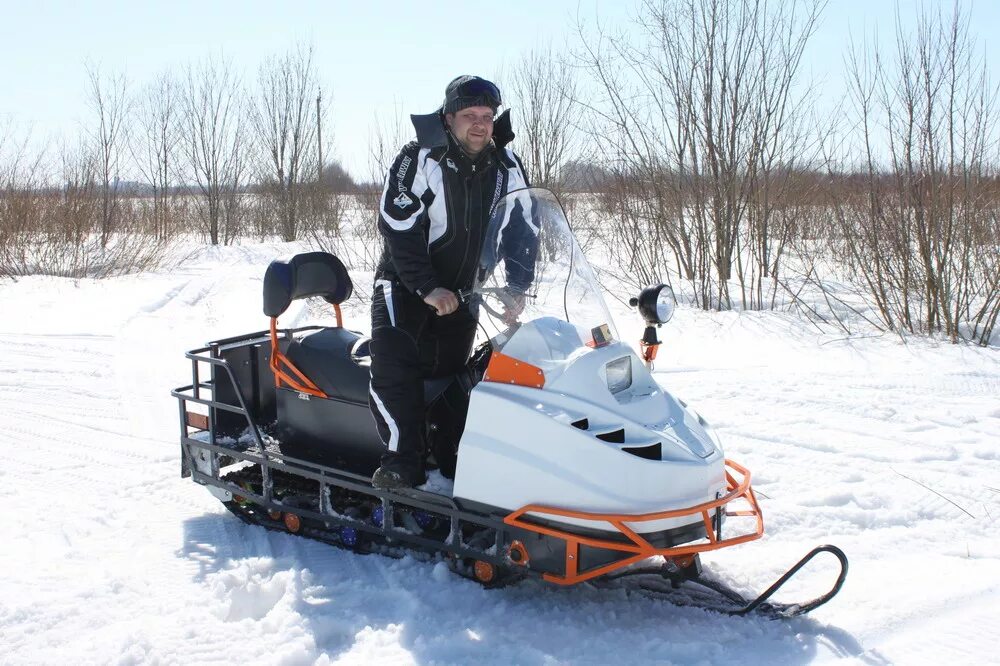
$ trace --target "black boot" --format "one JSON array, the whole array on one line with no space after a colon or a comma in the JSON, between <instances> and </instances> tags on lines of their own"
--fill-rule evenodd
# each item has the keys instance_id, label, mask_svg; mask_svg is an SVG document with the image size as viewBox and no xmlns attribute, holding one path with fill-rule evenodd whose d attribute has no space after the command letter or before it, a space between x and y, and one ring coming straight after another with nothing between
<instances>
[{"instance_id":1,"label":"black boot","mask_svg":"<svg viewBox=\"0 0 1000 666\"><path fill-rule=\"evenodd\" d=\"M384 490L392 490L415 487L426 483L426 475L421 471L417 473L409 474L404 473L382 466L377 469L372 477L372 486L377 489Z\"/></svg>"}]
</instances>

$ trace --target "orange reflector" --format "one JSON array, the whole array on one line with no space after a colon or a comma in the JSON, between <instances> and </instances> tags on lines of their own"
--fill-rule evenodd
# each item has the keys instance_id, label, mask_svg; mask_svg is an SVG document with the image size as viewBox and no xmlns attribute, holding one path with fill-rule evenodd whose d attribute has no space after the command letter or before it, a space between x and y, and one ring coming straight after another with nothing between
<instances>
[{"instance_id":1,"label":"orange reflector","mask_svg":"<svg viewBox=\"0 0 1000 666\"><path fill-rule=\"evenodd\" d=\"M477 560L474 565L474 574L477 580L482 583L489 583L496 577L496 570L495 566L487 562Z\"/></svg>"},{"instance_id":2,"label":"orange reflector","mask_svg":"<svg viewBox=\"0 0 1000 666\"><path fill-rule=\"evenodd\" d=\"M207 415L197 413L188 411L186 414L186 421L187 425L198 430L209 430L209 420Z\"/></svg>"},{"instance_id":3,"label":"orange reflector","mask_svg":"<svg viewBox=\"0 0 1000 666\"><path fill-rule=\"evenodd\" d=\"M284 513L284 523L289 532L294 533L298 533L301 528L301 520L297 515L290 513Z\"/></svg>"},{"instance_id":4,"label":"orange reflector","mask_svg":"<svg viewBox=\"0 0 1000 666\"><path fill-rule=\"evenodd\" d=\"M520 541L514 540L508 548L508 559L513 563L519 566L527 566L530 559L526 548Z\"/></svg>"},{"instance_id":5,"label":"orange reflector","mask_svg":"<svg viewBox=\"0 0 1000 666\"><path fill-rule=\"evenodd\" d=\"M273 520L279 520L281 517L281 512L277 510L272 509L268 511L268 516Z\"/></svg>"}]
</instances>

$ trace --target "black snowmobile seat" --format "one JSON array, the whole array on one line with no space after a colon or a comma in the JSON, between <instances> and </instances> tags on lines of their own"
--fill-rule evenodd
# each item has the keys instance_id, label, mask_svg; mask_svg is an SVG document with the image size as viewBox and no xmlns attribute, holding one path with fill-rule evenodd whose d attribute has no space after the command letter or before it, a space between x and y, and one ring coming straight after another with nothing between
<instances>
[{"instance_id":1,"label":"black snowmobile seat","mask_svg":"<svg viewBox=\"0 0 1000 666\"><path fill-rule=\"evenodd\" d=\"M339 326L316 331L290 341L282 356L309 379L327 398L367 404L370 379L370 339ZM310 252L272 261L265 274L263 288L264 313L273 319L283 314L294 300L310 297L320 297L337 306L351 296L353 288L348 272L340 260L327 252ZM452 377L425 380L425 400L428 404L438 397L453 381ZM291 384L290 388L310 392L305 388Z\"/></svg>"},{"instance_id":2,"label":"black snowmobile seat","mask_svg":"<svg viewBox=\"0 0 1000 666\"><path fill-rule=\"evenodd\" d=\"M286 311L292 301L313 296L321 297L329 303L338 305L348 299L353 291L353 286L346 268L338 258L329 253L317 251L297 254L291 257L274 260L268 267L264 277L263 290L263 311L269 317L277 317Z\"/></svg>"},{"instance_id":3,"label":"black snowmobile seat","mask_svg":"<svg viewBox=\"0 0 1000 666\"><path fill-rule=\"evenodd\" d=\"M370 338L340 327L318 330L290 343L285 353L286 357L310 378L330 398L367 404L368 399L370 376ZM454 376L424 379L424 404L430 404L446 390L454 380Z\"/></svg>"},{"instance_id":4,"label":"black snowmobile seat","mask_svg":"<svg viewBox=\"0 0 1000 666\"><path fill-rule=\"evenodd\" d=\"M285 353L286 357L318 386L329 398L367 404L368 398L370 375L367 365L361 362L367 359L360 355L365 338L358 333L339 327L318 330L290 343Z\"/></svg>"}]
</instances>

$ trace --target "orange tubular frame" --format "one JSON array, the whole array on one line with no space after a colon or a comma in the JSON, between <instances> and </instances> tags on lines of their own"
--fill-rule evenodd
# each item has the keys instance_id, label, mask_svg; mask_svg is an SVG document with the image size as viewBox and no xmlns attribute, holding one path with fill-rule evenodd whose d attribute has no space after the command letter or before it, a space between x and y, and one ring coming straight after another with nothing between
<instances>
[{"instance_id":1,"label":"orange tubular frame","mask_svg":"<svg viewBox=\"0 0 1000 666\"><path fill-rule=\"evenodd\" d=\"M281 352L278 344L277 327L277 317L272 317L270 322L271 356L269 365L275 377L275 387L281 387L283 382L290 388L299 392L322 398L328 398L327 394L306 376ZM342 327L342 312L339 304L333 304L337 323L337 327ZM282 366L286 367L292 374L284 370Z\"/></svg>"},{"instance_id":2,"label":"orange tubular frame","mask_svg":"<svg viewBox=\"0 0 1000 666\"><path fill-rule=\"evenodd\" d=\"M598 577L654 556L677 558L745 543L760 538L764 530L762 514L751 486L749 470L726 458L727 493L716 500L681 509L635 515L594 513L534 505L528 505L509 514L504 519L504 524L566 541L565 576L543 573L544 580L563 585L571 585ZM690 516L700 514L705 527L707 542L657 549L627 524ZM539 525L524 519L528 513L549 518L562 517L608 523L627 538L629 542L615 541L583 536L558 528ZM749 510L733 511L726 509L726 516L746 516L756 518L756 529L751 532L721 540L716 537L712 523L711 511L743 498L749 505ZM585 572L578 571L580 545L633 554L629 557ZM737 481L732 472L740 473L741 480Z\"/></svg>"}]
</instances>

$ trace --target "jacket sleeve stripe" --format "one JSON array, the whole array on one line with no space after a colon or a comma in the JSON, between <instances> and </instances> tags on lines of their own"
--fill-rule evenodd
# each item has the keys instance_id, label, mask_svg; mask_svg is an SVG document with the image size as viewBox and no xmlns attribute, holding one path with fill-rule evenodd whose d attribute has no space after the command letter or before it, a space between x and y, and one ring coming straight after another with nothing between
<instances>
[{"instance_id":1,"label":"jacket sleeve stripe","mask_svg":"<svg viewBox=\"0 0 1000 666\"><path fill-rule=\"evenodd\" d=\"M396 159L388 173L380 207L380 222L379 227L395 272L408 291L422 295L437 286L437 280L426 245L427 202L434 200L433 193L429 193L422 161L428 151L414 143L407 145Z\"/></svg>"},{"instance_id":2,"label":"jacket sleeve stripe","mask_svg":"<svg viewBox=\"0 0 1000 666\"><path fill-rule=\"evenodd\" d=\"M523 181L524 187L531 187L528 177L528 174L523 164L518 156L511 149L506 149L506 151L517 167L521 180Z\"/></svg>"},{"instance_id":3,"label":"jacket sleeve stripe","mask_svg":"<svg viewBox=\"0 0 1000 666\"><path fill-rule=\"evenodd\" d=\"M394 231L408 231L413 227L425 208L423 198L428 188L420 163L418 151L408 149L404 149L394 162L387 175L380 206L380 214L386 225Z\"/></svg>"}]
</instances>

